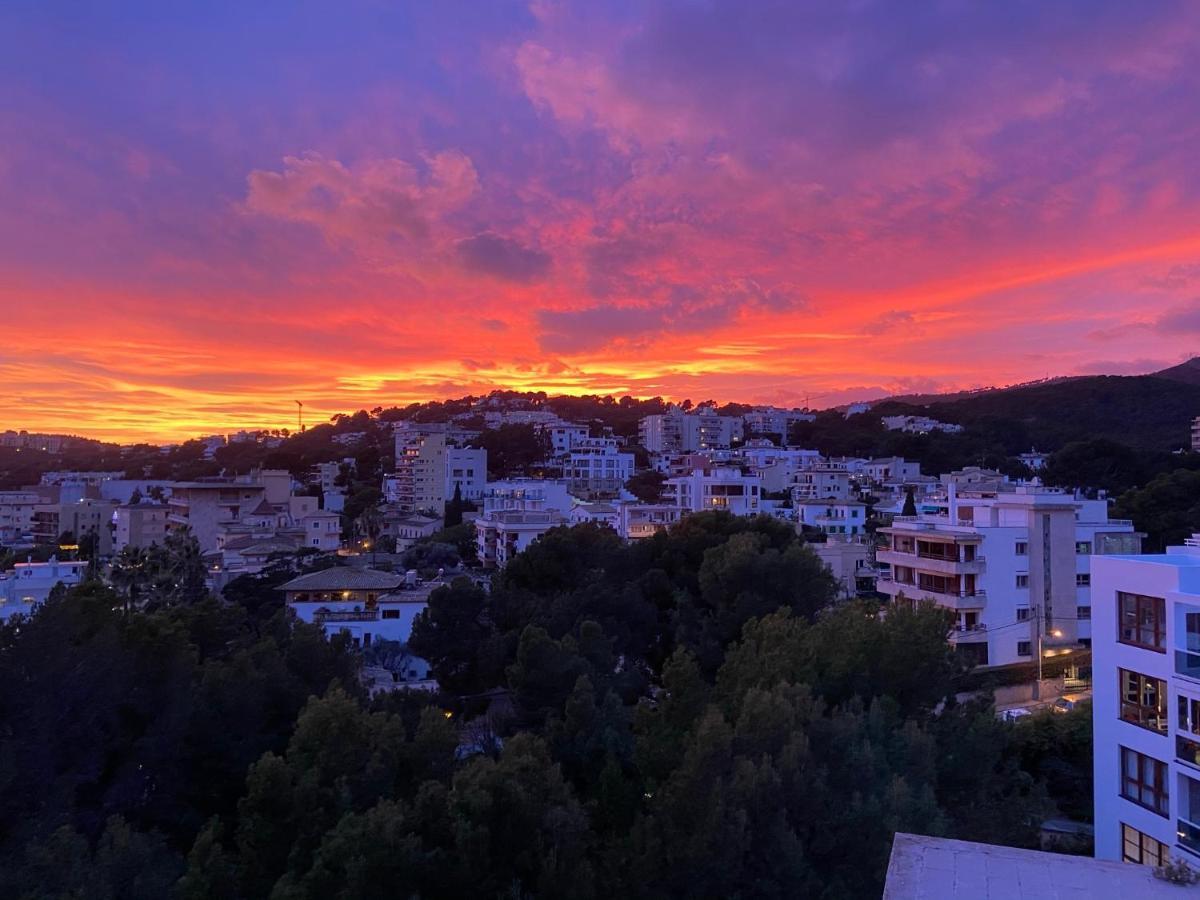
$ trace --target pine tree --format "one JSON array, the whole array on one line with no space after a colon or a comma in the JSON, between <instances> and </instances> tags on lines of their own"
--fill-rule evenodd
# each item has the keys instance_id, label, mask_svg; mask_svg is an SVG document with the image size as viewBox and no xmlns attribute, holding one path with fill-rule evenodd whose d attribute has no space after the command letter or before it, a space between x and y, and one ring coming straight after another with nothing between
<instances>
[{"instance_id":1,"label":"pine tree","mask_svg":"<svg viewBox=\"0 0 1200 900\"><path fill-rule=\"evenodd\" d=\"M462 522L463 502L461 490L461 483L456 482L453 496L451 500L446 504L444 518L444 528L451 528L460 525Z\"/></svg>"}]
</instances>

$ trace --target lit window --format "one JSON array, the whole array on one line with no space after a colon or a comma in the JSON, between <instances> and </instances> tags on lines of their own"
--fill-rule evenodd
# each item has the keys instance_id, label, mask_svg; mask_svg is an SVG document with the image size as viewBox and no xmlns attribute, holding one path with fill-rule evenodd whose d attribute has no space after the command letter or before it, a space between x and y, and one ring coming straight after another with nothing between
<instances>
[{"instance_id":1,"label":"lit window","mask_svg":"<svg viewBox=\"0 0 1200 900\"><path fill-rule=\"evenodd\" d=\"M1123 861L1131 863L1159 867L1169 862L1170 856L1169 846L1123 823L1122 826Z\"/></svg>"}]
</instances>

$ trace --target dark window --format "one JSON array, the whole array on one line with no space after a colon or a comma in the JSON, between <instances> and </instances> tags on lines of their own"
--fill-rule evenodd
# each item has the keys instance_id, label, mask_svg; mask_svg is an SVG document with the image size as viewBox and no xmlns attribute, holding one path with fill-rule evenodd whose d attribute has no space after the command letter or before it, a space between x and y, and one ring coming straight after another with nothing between
<instances>
[{"instance_id":1,"label":"dark window","mask_svg":"<svg viewBox=\"0 0 1200 900\"><path fill-rule=\"evenodd\" d=\"M382 612L382 619L399 619L400 615L400 611L395 609L384 609Z\"/></svg>"},{"instance_id":2,"label":"dark window","mask_svg":"<svg viewBox=\"0 0 1200 900\"><path fill-rule=\"evenodd\" d=\"M1121 796L1165 817L1168 815L1168 804L1169 798L1167 765L1155 759L1124 747L1120 747L1121 771Z\"/></svg>"},{"instance_id":3,"label":"dark window","mask_svg":"<svg viewBox=\"0 0 1200 900\"><path fill-rule=\"evenodd\" d=\"M1164 652L1165 628L1165 599L1124 592L1118 592L1119 622L1119 642Z\"/></svg>"},{"instance_id":4,"label":"dark window","mask_svg":"<svg viewBox=\"0 0 1200 900\"><path fill-rule=\"evenodd\" d=\"M1189 732L1196 735L1200 735L1200 699L1183 696L1177 696L1177 703L1178 719L1177 723L1179 730Z\"/></svg>"},{"instance_id":5,"label":"dark window","mask_svg":"<svg viewBox=\"0 0 1200 900\"><path fill-rule=\"evenodd\" d=\"M1167 734L1167 687L1165 681L1124 669L1119 669L1119 683L1121 695L1120 718L1125 721L1163 734Z\"/></svg>"},{"instance_id":6,"label":"dark window","mask_svg":"<svg viewBox=\"0 0 1200 900\"><path fill-rule=\"evenodd\" d=\"M1017 655L1023 657L1031 656L1031 641L1019 641L1017 644Z\"/></svg>"},{"instance_id":7,"label":"dark window","mask_svg":"<svg viewBox=\"0 0 1200 900\"><path fill-rule=\"evenodd\" d=\"M1168 845L1164 844L1128 825L1122 824L1123 861L1131 863L1153 866L1157 867L1165 865L1169 860L1170 854Z\"/></svg>"},{"instance_id":8,"label":"dark window","mask_svg":"<svg viewBox=\"0 0 1200 900\"><path fill-rule=\"evenodd\" d=\"M1029 620L1031 611L1027 606L1016 610L1016 617L1018 622L1021 622Z\"/></svg>"},{"instance_id":9,"label":"dark window","mask_svg":"<svg viewBox=\"0 0 1200 900\"><path fill-rule=\"evenodd\" d=\"M1079 606L1077 609L1077 618L1080 620L1090 620L1091 616L1091 606Z\"/></svg>"}]
</instances>

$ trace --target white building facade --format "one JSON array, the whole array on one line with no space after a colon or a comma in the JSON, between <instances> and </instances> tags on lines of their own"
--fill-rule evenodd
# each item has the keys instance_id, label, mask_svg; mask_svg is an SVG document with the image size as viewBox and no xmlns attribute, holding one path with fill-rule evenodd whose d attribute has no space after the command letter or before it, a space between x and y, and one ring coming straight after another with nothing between
<instances>
[{"instance_id":1,"label":"white building facade","mask_svg":"<svg viewBox=\"0 0 1200 900\"><path fill-rule=\"evenodd\" d=\"M1097 858L1160 865L1169 858L1181 858L1200 868L1200 541L1198 537L1161 555L1098 556L1093 559L1093 695L1095 850Z\"/></svg>"},{"instance_id":2,"label":"white building facade","mask_svg":"<svg viewBox=\"0 0 1200 900\"><path fill-rule=\"evenodd\" d=\"M945 498L932 503L938 511L911 517L897 516L890 527L879 529L887 544L877 552L877 562L889 567L889 575L879 578L878 589L893 601L932 600L956 614L951 641L972 665L998 666L1034 661L1039 639L1044 650L1088 645L1091 639L1090 564L1092 555L1137 552L1141 541L1129 521L1109 519L1105 500L1084 500L1036 485L1004 491L956 492L952 487Z\"/></svg>"},{"instance_id":3,"label":"white building facade","mask_svg":"<svg viewBox=\"0 0 1200 900\"><path fill-rule=\"evenodd\" d=\"M762 485L758 475L746 475L738 467L714 467L704 469L698 468L686 475L668 479L664 486L664 495L673 501L673 505L687 512L699 512L707 510L723 510L739 516L757 515L761 510Z\"/></svg>"}]
</instances>

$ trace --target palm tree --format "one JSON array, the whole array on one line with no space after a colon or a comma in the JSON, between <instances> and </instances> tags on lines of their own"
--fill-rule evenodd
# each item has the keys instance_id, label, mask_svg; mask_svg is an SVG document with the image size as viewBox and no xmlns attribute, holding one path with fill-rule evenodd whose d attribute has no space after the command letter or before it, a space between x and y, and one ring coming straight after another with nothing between
<instances>
[{"instance_id":1,"label":"palm tree","mask_svg":"<svg viewBox=\"0 0 1200 900\"><path fill-rule=\"evenodd\" d=\"M149 560L149 555L146 549L141 547L125 546L113 562L110 576L113 586L124 592L126 597L125 610L126 617L137 603L139 583L146 577Z\"/></svg>"}]
</instances>

